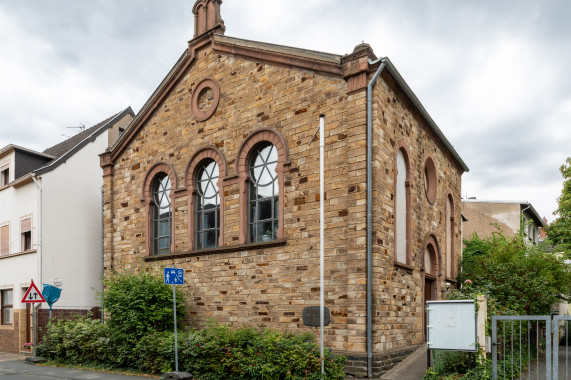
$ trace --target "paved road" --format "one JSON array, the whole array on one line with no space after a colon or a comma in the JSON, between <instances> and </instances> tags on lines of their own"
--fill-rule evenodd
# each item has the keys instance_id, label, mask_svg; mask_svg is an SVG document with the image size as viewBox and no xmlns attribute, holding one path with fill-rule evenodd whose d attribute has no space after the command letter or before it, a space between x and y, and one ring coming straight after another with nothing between
<instances>
[{"instance_id":1,"label":"paved road","mask_svg":"<svg viewBox=\"0 0 571 380\"><path fill-rule=\"evenodd\" d=\"M559 346L558 367L559 365L558 378L560 380L571 380L571 347L566 351L564 346ZM529 373L522 374L520 379L525 380L525 379L536 380L534 379L542 380L546 380L546 372L545 359L543 356L543 360L540 360L539 365L536 364L531 366ZM568 353L570 357L566 358Z\"/></svg>"},{"instance_id":2,"label":"paved road","mask_svg":"<svg viewBox=\"0 0 571 380\"><path fill-rule=\"evenodd\" d=\"M132 376L112 374L108 373L57 367L33 365L27 364L24 361L25 357L20 355L0 353L0 379L5 380L60 380L62 379L71 380L144 380L157 379L157 377L141 376Z\"/></svg>"}]
</instances>

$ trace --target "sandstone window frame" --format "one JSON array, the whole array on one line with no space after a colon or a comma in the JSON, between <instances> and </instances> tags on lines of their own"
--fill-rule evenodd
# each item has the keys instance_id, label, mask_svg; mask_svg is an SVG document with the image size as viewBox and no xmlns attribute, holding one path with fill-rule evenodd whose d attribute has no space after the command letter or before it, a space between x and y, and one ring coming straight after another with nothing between
<instances>
[{"instance_id":1,"label":"sandstone window frame","mask_svg":"<svg viewBox=\"0 0 571 380\"><path fill-rule=\"evenodd\" d=\"M445 202L445 224L446 246L446 266L445 275L447 280L455 281L457 269L456 267L455 246L455 209L453 193L451 189L448 189L446 193Z\"/></svg>"},{"instance_id":2,"label":"sandstone window frame","mask_svg":"<svg viewBox=\"0 0 571 380\"><path fill-rule=\"evenodd\" d=\"M191 112L196 120L202 122L207 120L215 113L220 101L220 87L217 81L214 78L208 77L201 80L194 89L191 100ZM201 97L204 92L209 90L212 92L212 101L209 107L205 110L201 109Z\"/></svg>"},{"instance_id":3,"label":"sandstone window frame","mask_svg":"<svg viewBox=\"0 0 571 380\"><path fill-rule=\"evenodd\" d=\"M435 163L432 157L430 155L425 159L424 168L424 175L423 173L424 181L424 189L426 197L430 204L434 204L436 200L437 196L437 173Z\"/></svg>"},{"instance_id":4,"label":"sandstone window frame","mask_svg":"<svg viewBox=\"0 0 571 380\"><path fill-rule=\"evenodd\" d=\"M412 222L411 199L412 176L410 158L410 151L403 139L396 141L394 155L394 214L394 264L411 268L412 258L411 250L412 248ZM398 153L402 154L404 161L405 175L399 177L398 162L400 161ZM399 241L399 236L402 240L403 235L405 237L404 248ZM405 261L401 261L399 257L399 250L404 249L404 256L401 250L400 256L405 258ZM404 208L398 208L400 200L405 202ZM399 225L405 229L404 233L399 229ZM404 184L404 190L399 190L399 184L402 189Z\"/></svg>"},{"instance_id":5,"label":"sandstone window frame","mask_svg":"<svg viewBox=\"0 0 571 380\"><path fill-rule=\"evenodd\" d=\"M227 169L227 164L224 155L215 147L208 146L198 150L193 156L187 166L185 180L186 187L188 190L188 223L189 227L188 232L188 250L196 250L195 231L196 233L196 198L197 192L195 179L201 166L205 161L211 159L217 163L219 171L219 175L217 185L220 192L219 211L219 236L217 248L224 246L224 201L223 184L226 177Z\"/></svg>"},{"instance_id":6,"label":"sandstone window frame","mask_svg":"<svg viewBox=\"0 0 571 380\"><path fill-rule=\"evenodd\" d=\"M249 186L251 181L249 167L250 160L255 151L255 148L261 143L267 142L271 144L277 149L278 159L275 171L277 176L278 188L278 212L277 221L278 225L276 241L284 238L284 173L290 164L288 147L286 141L279 131L273 128L266 127L260 128L249 134L240 147L235 161L237 166L237 173L240 185L240 227L239 240L240 244L251 244L248 237L249 233L248 223L249 205Z\"/></svg>"},{"instance_id":7,"label":"sandstone window frame","mask_svg":"<svg viewBox=\"0 0 571 380\"><path fill-rule=\"evenodd\" d=\"M169 254L174 253L173 237L175 236L175 209L174 205L175 197L175 190L178 188L177 183L177 177L175 172L171 165L165 162L161 162L156 164L148 171L143 184L143 202L146 208L146 240L147 256L162 256L154 252L153 215L154 210L153 189L156 180L160 174L166 174L170 181L170 192L169 196L171 209L170 214L170 243Z\"/></svg>"},{"instance_id":8,"label":"sandstone window frame","mask_svg":"<svg viewBox=\"0 0 571 380\"><path fill-rule=\"evenodd\" d=\"M0 325L13 325L14 321L13 314L13 289L0 289L0 312L1 320Z\"/></svg>"}]
</instances>

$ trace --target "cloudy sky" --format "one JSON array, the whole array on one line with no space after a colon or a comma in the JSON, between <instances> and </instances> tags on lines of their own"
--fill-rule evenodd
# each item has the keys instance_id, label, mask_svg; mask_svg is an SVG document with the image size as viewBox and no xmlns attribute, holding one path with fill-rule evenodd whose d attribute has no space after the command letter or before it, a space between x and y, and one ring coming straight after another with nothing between
<instances>
[{"instance_id":1,"label":"cloudy sky","mask_svg":"<svg viewBox=\"0 0 571 380\"><path fill-rule=\"evenodd\" d=\"M529 200L540 214L552 220L562 182L558 168L571 153L571 22L571 3L567 0L407 0L270 0L223 0L222 15L229 36L341 54L349 53L362 41L369 43L377 55L389 57L471 170L463 176L462 195L482 199L509 200ZM54 145L78 131L70 127L82 125L90 126L128 106L138 111L182 53L193 33L192 0L0 0L0 148L11 143L38 150Z\"/></svg>"}]
</instances>

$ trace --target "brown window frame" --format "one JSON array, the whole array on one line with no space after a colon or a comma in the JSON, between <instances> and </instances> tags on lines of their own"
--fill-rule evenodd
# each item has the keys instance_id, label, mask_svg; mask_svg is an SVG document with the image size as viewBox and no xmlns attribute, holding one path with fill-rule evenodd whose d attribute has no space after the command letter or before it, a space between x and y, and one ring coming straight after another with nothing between
<instances>
[{"instance_id":1,"label":"brown window frame","mask_svg":"<svg viewBox=\"0 0 571 380\"><path fill-rule=\"evenodd\" d=\"M13 325L14 321L13 308L13 300L14 294L13 289L4 289L0 290L0 313L1 325ZM11 315L11 320L10 322L6 322L4 317L5 311L6 309L10 309L12 310ZM12 303L10 304L5 304L5 295L7 292L11 292L12 299Z\"/></svg>"}]
</instances>

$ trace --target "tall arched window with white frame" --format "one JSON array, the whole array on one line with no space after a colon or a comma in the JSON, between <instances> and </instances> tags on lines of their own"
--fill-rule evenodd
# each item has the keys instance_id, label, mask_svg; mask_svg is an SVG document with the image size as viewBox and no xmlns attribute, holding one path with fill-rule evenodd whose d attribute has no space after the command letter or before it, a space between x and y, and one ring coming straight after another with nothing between
<instances>
[{"instance_id":1,"label":"tall arched window with white frame","mask_svg":"<svg viewBox=\"0 0 571 380\"><path fill-rule=\"evenodd\" d=\"M202 163L197 173L196 180L195 221L195 249L217 248L220 234L220 197L218 185L219 175L219 168L216 162L212 159L208 159Z\"/></svg>"},{"instance_id":2,"label":"tall arched window with white frame","mask_svg":"<svg viewBox=\"0 0 571 380\"><path fill-rule=\"evenodd\" d=\"M169 176L165 173L159 173L154 180L152 190L152 239L153 237L152 246L153 255L157 255L170 254L171 242L171 235L172 213L170 193L171 193L171 182Z\"/></svg>"},{"instance_id":3,"label":"tall arched window with white frame","mask_svg":"<svg viewBox=\"0 0 571 380\"><path fill-rule=\"evenodd\" d=\"M278 160L278 153L276 147L272 144L268 142L263 142L254 147L254 151L250 159L248 168L249 172L248 225L248 238L249 242L263 242L276 240L278 235L279 203L279 192L278 177L276 171Z\"/></svg>"}]
</instances>

